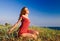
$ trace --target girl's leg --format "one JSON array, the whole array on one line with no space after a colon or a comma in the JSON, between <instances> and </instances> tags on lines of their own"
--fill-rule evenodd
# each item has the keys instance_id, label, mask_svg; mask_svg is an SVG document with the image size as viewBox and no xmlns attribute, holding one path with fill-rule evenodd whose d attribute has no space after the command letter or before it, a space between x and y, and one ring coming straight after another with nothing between
<instances>
[{"instance_id":1,"label":"girl's leg","mask_svg":"<svg viewBox=\"0 0 60 41\"><path fill-rule=\"evenodd\" d=\"M28 30L28 33L35 34L35 35L39 35L39 32L34 30Z\"/></svg>"},{"instance_id":2,"label":"girl's leg","mask_svg":"<svg viewBox=\"0 0 60 41\"><path fill-rule=\"evenodd\" d=\"M33 38L35 41L37 39L37 35L36 35L29 33L24 33L20 35L23 37Z\"/></svg>"}]
</instances>

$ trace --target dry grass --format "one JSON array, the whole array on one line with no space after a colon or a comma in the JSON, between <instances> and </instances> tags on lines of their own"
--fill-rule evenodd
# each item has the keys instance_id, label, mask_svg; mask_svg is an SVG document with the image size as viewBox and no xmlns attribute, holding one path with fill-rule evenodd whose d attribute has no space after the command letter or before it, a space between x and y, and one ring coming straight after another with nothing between
<instances>
[{"instance_id":1,"label":"dry grass","mask_svg":"<svg viewBox=\"0 0 60 41\"><path fill-rule=\"evenodd\" d=\"M39 31L39 35L37 41L60 41L60 30L54 30L47 28L40 27L32 26L28 28L31 29ZM16 38L17 34L16 30L18 29L18 26L17 29L15 29L15 30L12 34L8 35L6 34L8 29L11 27L10 25L6 26L0 25L0 41L23 41L23 38L19 37L21 38ZM33 40L32 40L28 38L27 37L27 41L35 41Z\"/></svg>"}]
</instances>

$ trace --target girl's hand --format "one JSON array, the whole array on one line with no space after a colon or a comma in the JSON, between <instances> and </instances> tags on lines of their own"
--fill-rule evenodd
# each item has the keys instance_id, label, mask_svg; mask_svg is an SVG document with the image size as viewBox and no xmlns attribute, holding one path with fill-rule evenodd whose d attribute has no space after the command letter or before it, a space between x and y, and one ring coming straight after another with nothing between
<instances>
[{"instance_id":1,"label":"girl's hand","mask_svg":"<svg viewBox=\"0 0 60 41\"><path fill-rule=\"evenodd\" d=\"M11 34L11 31L9 30L8 29L7 34Z\"/></svg>"}]
</instances>

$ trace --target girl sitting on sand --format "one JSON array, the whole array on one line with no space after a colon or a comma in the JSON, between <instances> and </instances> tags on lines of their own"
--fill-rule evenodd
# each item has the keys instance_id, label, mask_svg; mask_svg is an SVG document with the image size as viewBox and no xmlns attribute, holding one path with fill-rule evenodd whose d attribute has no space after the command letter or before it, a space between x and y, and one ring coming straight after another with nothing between
<instances>
[{"instance_id":1,"label":"girl sitting on sand","mask_svg":"<svg viewBox=\"0 0 60 41\"><path fill-rule=\"evenodd\" d=\"M34 30L30 30L28 29L30 22L29 18L28 17L29 11L27 7L23 7L20 14L18 21L17 20L16 24L13 25L11 29L9 29L8 34L12 33L12 31L17 27L15 26L19 26L18 25L21 21L21 24L18 30L18 37L22 36L23 37L30 37L34 39L37 39L37 35L40 34L38 32Z\"/></svg>"}]
</instances>

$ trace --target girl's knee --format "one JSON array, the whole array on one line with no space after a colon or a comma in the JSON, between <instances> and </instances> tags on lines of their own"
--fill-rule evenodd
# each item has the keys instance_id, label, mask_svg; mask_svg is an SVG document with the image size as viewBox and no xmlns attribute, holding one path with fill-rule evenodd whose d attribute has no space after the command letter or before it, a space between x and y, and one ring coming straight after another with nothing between
<instances>
[{"instance_id":1,"label":"girl's knee","mask_svg":"<svg viewBox=\"0 0 60 41\"><path fill-rule=\"evenodd\" d=\"M37 35L32 35L33 39L36 40L37 39Z\"/></svg>"},{"instance_id":2,"label":"girl's knee","mask_svg":"<svg viewBox=\"0 0 60 41\"><path fill-rule=\"evenodd\" d=\"M36 34L39 35L39 33L40 32L36 31Z\"/></svg>"},{"instance_id":3,"label":"girl's knee","mask_svg":"<svg viewBox=\"0 0 60 41\"><path fill-rule=\"evenodd\" d=\"M38 31L34 31L34 34L39 35L39 32Z\"/></svg>"}]
</instances>

